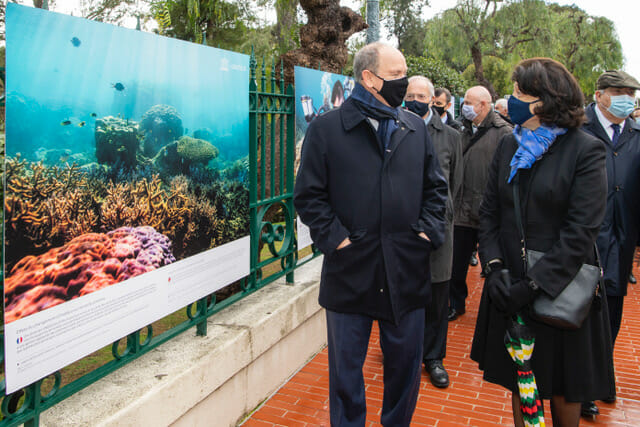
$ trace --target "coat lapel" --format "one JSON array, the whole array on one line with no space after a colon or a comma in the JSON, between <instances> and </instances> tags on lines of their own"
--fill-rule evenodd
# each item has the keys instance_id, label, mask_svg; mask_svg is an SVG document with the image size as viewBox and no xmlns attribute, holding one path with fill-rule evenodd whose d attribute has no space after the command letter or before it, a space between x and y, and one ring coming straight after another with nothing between
<instances>
[{"instance_id":1,"label":"coat lapel","mask_svg":"<svg viewBox=\"0 0 640 427\"><path fill-rule=\"evenodd\" d=\"M384 155L383 169L387 166L390 160L393 156L402 142L409 133L415 131L415 129L406 116L408 113L401 109L398 116L398 129L392 134L391 140L387 149Z\"/></svg>"}]
</instances>

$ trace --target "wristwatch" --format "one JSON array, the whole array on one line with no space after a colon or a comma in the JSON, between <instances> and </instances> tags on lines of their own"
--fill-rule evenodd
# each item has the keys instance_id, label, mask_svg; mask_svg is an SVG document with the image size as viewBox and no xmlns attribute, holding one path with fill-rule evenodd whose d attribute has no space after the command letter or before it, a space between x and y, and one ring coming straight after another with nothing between
<instances>
[{"instance_id":1,"label":"wristwatch","mask_svg":"<svg viewBox=\"0 0 640 427\"><path fill-rule=\"evenodd\" d=\"M482 272L484 277L485 277L489 276L492 272L501 270L503 267L503 262L500 258L495 258L486 263L483 268Z\"/></svg>"}]
</instances>

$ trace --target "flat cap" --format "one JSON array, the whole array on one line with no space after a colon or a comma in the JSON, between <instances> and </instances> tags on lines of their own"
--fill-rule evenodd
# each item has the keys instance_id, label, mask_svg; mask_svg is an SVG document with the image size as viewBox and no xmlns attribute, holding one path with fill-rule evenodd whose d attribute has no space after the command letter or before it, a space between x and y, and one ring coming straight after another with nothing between
<instances>
[{"instance_id":1,"label":"flat cap","mask_svg":"<svg viewBox=\"0 0 640 427\"><path fill-rule=\"evenodd\" d=\"M605 89L611 87L626 88L630 88L638 90L640 89L640 83L633 77L627 73L623 71L619 70L609 70L600 75L597 81L597 90Z\"/></svg>"}]
</instances>

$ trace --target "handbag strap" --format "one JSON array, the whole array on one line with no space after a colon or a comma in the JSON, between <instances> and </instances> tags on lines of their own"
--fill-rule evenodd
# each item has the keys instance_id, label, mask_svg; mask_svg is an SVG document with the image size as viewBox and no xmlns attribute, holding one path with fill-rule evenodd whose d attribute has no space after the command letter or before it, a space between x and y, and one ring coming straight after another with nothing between
<instances>
[{"instance_id":1,"label":"handbag strap","mask_svg":"<svg viewBox=\"0 0 640 427\"><path fill-rule=\"evenodd\" d=\"M517 225L520 235L521 253L521 257L524 263L525 271L527 271L526 250L526 245L525 234L522 219L520 200L519 181L520 175L517 171L514 177L512 186L515 214L516 225Z\"/></svg>"}]
</instances>

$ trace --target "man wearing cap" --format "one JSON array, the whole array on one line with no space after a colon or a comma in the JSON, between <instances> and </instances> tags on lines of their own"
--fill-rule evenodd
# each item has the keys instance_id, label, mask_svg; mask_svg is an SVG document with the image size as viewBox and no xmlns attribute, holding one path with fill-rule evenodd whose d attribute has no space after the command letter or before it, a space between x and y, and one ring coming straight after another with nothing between
<instances>
[{"instance_id":1,"label":"man wearing cap","mask_svg":"<svg viewBox=\"0 0 640 427\"><path fill-rule=\"evenodd\" d=\"M632 265L633 254L638 240L639 216L638 202L640 191L640 125L628 117L635 108L635 91L640 88L640 83L624 71L614 70L603 73L597 80L596 101L586 108L587 121L584 126L584 130L602 140L606 147L607 155L606 166L607 170L608 192L606 213L597 240L597 245L604 273L605 291L609 313L612 341L614 345L621 323L624 297L627 293L627 284ZM593 401L583 405L583 415L590 416L598 414L598 410ZM615 402L615 396L611 396L606 402Z\"/></svg>"}]
</instances>

